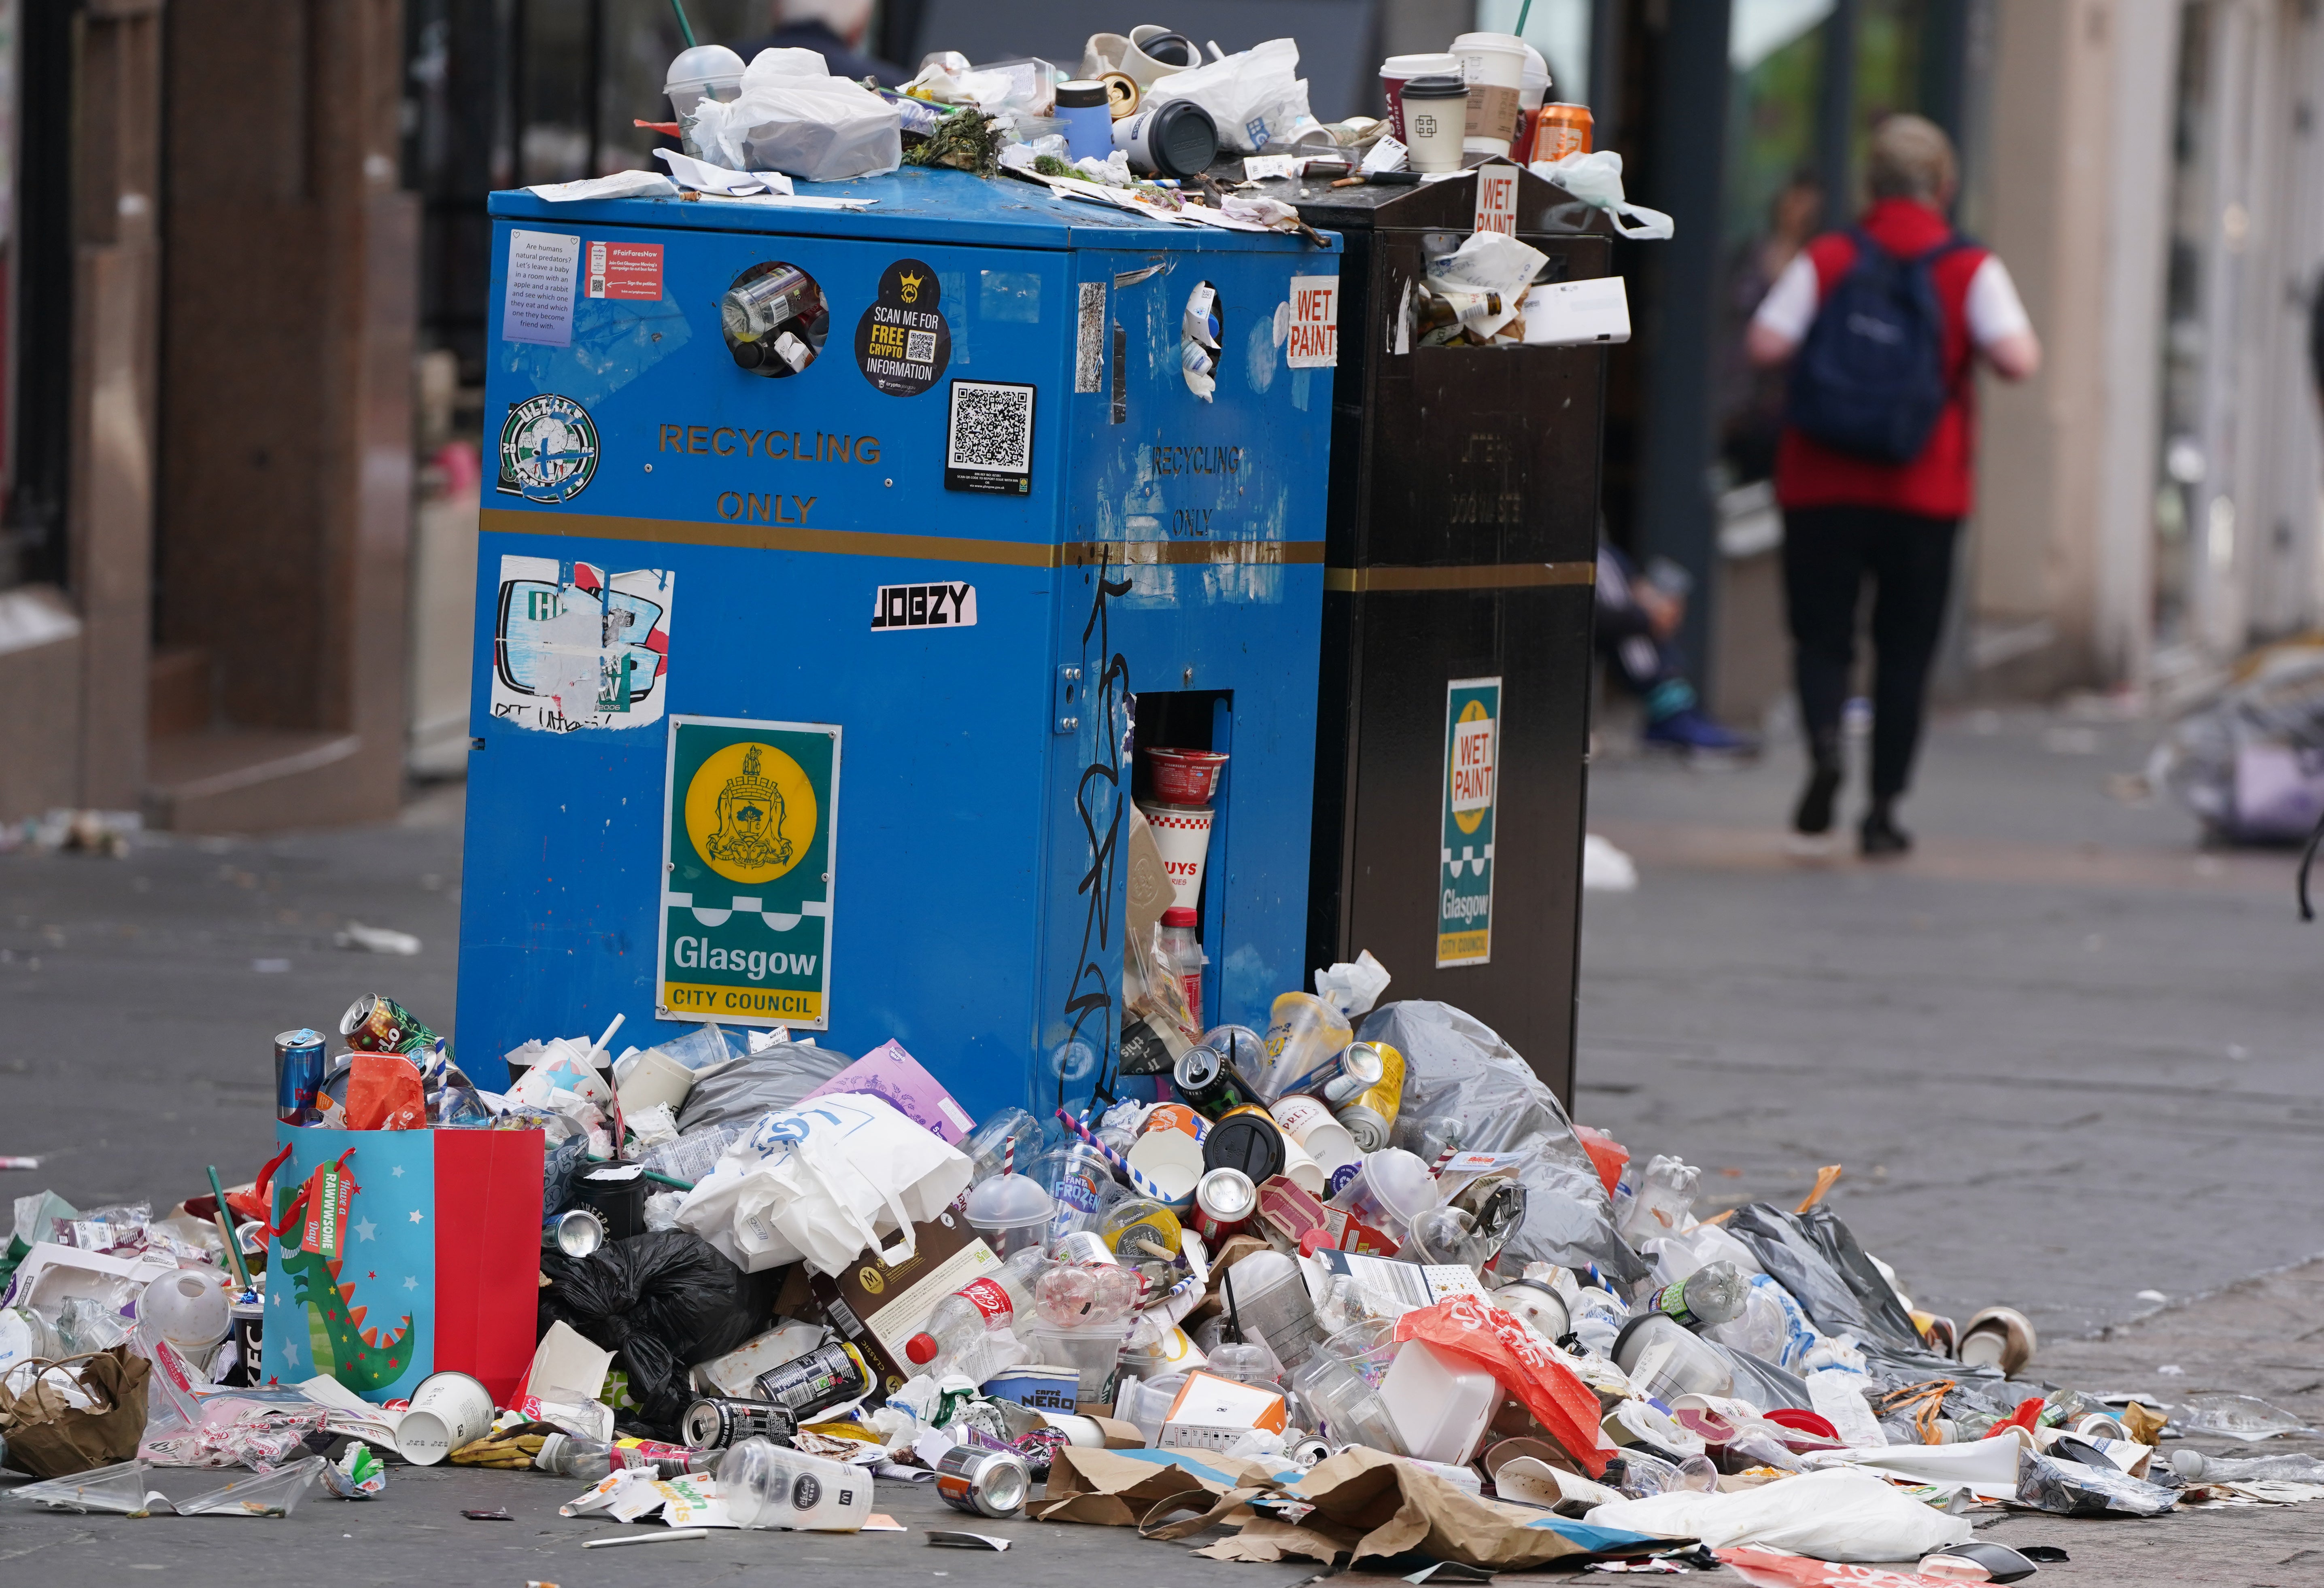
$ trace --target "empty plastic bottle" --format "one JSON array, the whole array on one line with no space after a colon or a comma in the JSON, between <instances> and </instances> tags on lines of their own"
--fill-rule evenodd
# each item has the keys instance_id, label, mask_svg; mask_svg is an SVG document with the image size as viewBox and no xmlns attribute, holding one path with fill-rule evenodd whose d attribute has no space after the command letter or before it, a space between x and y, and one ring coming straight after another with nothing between
<instances>
[{"instance_id":1,"label":"empty plastic bottle","mask_svg":"<svg viewBox=\"0 0 2324 1588\"><path fill-rule=\"evenodd\" d=\"M694 1450L647 1441L616 1443L563 1432L548 1435L533 1462L535 1469L585 1482L599 1481L617 1468L650 1469L656 1477L669 1478L684 1472L707 1472L721 1453L714 1450Z\"/></svg>"},{"instance_id":2,"label":"empty plastic bottle","mask_svg":"<svg viewBox=\"0 0 2324 1588\"><path fill-rule=\"evenodd\" d=\"M1659 1155L1650 1159L1644 1172L1635 1182L1635 1193L1622 1216L1621 1233L1633 1246L1646 1239L1680 1234L1689 1221L1701 1171L1674 1156Z\"/></svg>"},{"instance_id":3,"label":"empty plastic bottle","mask_svg":"<svg viewBox=\"0 0 2324 1588\"><path fill-rule=\"evenodd\" d=\"M1137 1303L1144 1287L1138 1270L1120 1264L1058 1263L1040 1272L1032 1290L1039 1317L1061 1328L1077 1328L1113 1324L1127 1316Z\"/></svg>"},{"instance_id":4,"label":"empty plastic bottle","mask_svg":"<svg viewBox=\"0 0 2324 1588\"><path fill-rule=\"evenodd\" d=\"M995 1269L982 1275L939 1302L930 1316L927 1328L906 1343L905 1354L917 1366L927 1366L942 1358L959 1358L977 1346L985 1334L1010 1331L1015 1325L1030 1318L1035 1303L1034 1285L1049 1263L1045 1252L1036 1246L1019 1251Z\"/></svg>"},{"instance_id":5,"label":"empty plastic bottle","mask_svg":"<svg viewBox=\"0 0 2324 1588\"><path fill-rule=\"evenodd\" d=\"M1610 1358L1615 1343L1629 1316L1628 1310L1609 1292L1598 1287L1580 1288L1568 1304L1572 1330L1583 1348L1600 1358Z\"/></svg>"},{"instance_id":6,"label":"empty plastic bottle","mask_svg":"<svg viewBox=\"0 0 2324 1588\"><path fill-rule=\"evenodd\" d=\"M2170 1463L2181 1476L2195 1482L2216 1482L2271 1480L2324 1484L2324 1461L2310 1454L2291 1453L2245 1458L2213 1456L2189 1448L2172 1452Z\"/></svg>"},{"instance_id":7,"label":"empty plastic bottle","mask_svg":"<svg viewBox=\"0 0 2324 1588\"><path fill-rule=\"evenodd\" d=\"M1731 1264L1722 1260L1707 1264L1683 1279L1653 1290L1638 1309L1640 1313L1662 1313L1686 1328L1694 1329L1729 1322L1742 1314L1750 1290L1748 1279Z\"/></svg>"}]
</instances>

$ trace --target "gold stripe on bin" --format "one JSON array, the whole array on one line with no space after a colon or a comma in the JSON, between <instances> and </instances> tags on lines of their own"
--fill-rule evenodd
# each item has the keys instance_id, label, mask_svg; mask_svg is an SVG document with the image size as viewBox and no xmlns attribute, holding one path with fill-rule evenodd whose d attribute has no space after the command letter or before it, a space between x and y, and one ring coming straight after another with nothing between
<instances>
[{"instance_id":1,"label":"gold stripe on bin","mask_svg":"<svg viewBox=\"0 0 2324 1588\"><path fill-rule=\"evenodd\" d=\"M1377 565L1362 568L1328 567L1325 571L1326 590L1343 593L1374 593L1463 590L1480 591L1544 586L1586 586L1595 585L1595 560L1459 566Z\"/></svg>"},{"instance_id":2,"label":"gold stripe on bin","mask_svg":"<svg viewBox=\"0 0 2324 1588\"><path fill-rule=\"evenodd\" d=\"M1057 545L875 531L821 530L757 523L735 523L484 508L480 520L484 531L974 563L1035 568L1099 565L1321 565L1324 553L1322 540L1096 541Z\"/></svg>"}]
</instances>

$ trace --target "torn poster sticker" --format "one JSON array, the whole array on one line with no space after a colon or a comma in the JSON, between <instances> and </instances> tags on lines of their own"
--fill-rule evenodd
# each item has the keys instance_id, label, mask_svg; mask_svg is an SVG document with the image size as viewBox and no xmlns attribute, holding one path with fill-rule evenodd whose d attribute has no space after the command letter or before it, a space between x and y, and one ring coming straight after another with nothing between
<instances>
[{"instance_id":1,"label":"torn poster sticker","mask_svg":"<svg viewBox=\"0 0 2324 1588\"><path fill-rule=\"evenodd\" d=\"M658 723L664 712L675 574L669 569L637 569L608 575L591 564L503 554L499 581L491 705L493 719L538 731L563 733L585 729L627 729Z\"/></svg>"}]
</instances>

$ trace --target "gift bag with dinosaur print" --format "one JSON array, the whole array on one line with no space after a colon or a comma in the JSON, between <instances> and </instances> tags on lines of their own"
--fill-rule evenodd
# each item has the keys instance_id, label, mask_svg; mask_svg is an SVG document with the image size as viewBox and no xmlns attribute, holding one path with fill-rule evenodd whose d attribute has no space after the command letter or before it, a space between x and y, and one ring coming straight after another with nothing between
<instances>
[{"instance_id":1,"label":"gift bag with dinosaur print","mask_svg":"<svg viewBox=\"0 0 2324 1588\"><path fill-rule=\"evenodd\" d=\"M544 1148L540 1131L470 1130L342 1131L280 1124L276 1144L289 1152L273 1168L271 1198L278 1233L270 1243L262 1360L266 1380L290 1385L324 1373L374 1403L402 1399L432 1371L456 1371L475 1376L504 1405L525 1373L534 1350Z\"/></svg>"}]
</instances>

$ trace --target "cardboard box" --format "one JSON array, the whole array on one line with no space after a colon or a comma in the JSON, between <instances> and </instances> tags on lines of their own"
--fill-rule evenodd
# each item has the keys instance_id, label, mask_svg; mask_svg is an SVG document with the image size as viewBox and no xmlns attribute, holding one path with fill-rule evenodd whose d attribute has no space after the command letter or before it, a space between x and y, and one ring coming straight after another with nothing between
<instances>
[{"instance_id":1,"label":"cardboard box","mask_svg":"<svg viewBox=\"0 0 2324 1588\"><path fill-rule=\"evenodd\" d=\"M818 1273L809 1276L811 1294L841 1335L857 1346L890 1390L918 1371L905 1354L905 1343L923 1330L939 1301L976 1278L1000 1267L1000 1260L984 1242L973 1234L964 1215L948 1210L936 1219L914 1225L917 1245L914 1255L891 1267L869 1253L860 1264L838 1278Z\"/></svg>"}]
</instances>

